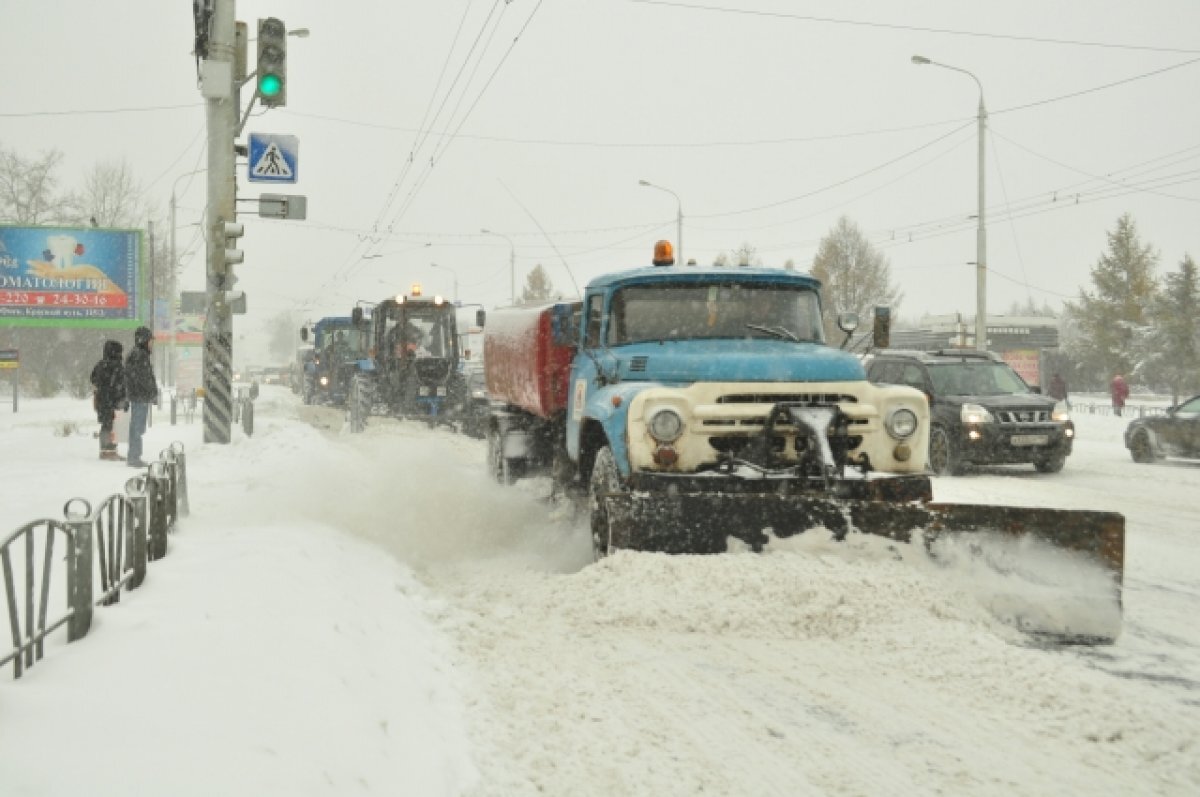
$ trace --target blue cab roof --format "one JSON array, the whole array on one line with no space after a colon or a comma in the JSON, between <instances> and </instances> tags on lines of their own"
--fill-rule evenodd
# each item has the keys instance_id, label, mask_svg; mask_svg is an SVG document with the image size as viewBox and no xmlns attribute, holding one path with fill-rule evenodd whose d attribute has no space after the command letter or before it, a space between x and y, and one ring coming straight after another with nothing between
<instances>
[{"instance_id":1,"label":"blue cab roof","mask_svg":"<svg viewBox=\"0 0 1200 797\"><path fill-rule=\"evenodd\" d=\"M656 283L667 281L689 284L702 284L725 280L742 283L776 284L815 289L820 289L820 281L809 275L777 268L735 266L731 267L697 266L650 266L602 275L591 280L587 288L607 289L629 285Z\"/></svg>"}]
</instances>

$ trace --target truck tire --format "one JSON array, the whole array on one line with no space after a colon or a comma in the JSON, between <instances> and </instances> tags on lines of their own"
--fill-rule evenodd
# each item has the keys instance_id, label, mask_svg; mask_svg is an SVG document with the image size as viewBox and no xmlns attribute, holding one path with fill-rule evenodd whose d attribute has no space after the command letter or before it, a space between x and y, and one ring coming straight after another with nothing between
<instances>
[{"instance_id":1,"label":"truck tire","mask_svg":"<svg viewBox=\"0 0 1200 797\"><path fill-rule=\"evenodd\" d=\"M589 483L589 496L590 524L592 535L594 561L598 561L606 556L612 551L622 546L620 540L610 533L609 517L601 497L609 494L626 492L617 464L610 448L606 445L597 452Z\"/></svg>"},{"instance_id":2,"label":"truck tire","mask_svg":"<svg viewBox=\"0 0 1200 797\"><path fill-rule=\"evenodd\" d=\"M365 430L372 403L372 392L370 384L366 377L355 375L351 380L348 393L347 406L351 432L359 433Z\"/></svg>"},{"instance_id":3,"label":"truck tire","mask_svg":"<svg viewBox=\"0 0 1200 797\"><path fill-rule=\"evenodd\" d=\"M1155 461L1157 457L1149 433L1144 430L1139 430L1131 439L1129 447L1132 459L1136 463L1150 463Z\"/></svg>"},{"instance_id":4,"label":"truck tire","mask_svg":"<svg viewBox=\"0 0 1200 797\"><path fill-rule=\"evenodd\" d=\"M520 465L519 461L503 457L503 443L500 429L490 429L487 435L488 447L488 466L492 477L497 483L508 486L514 484L520 475Z\"/></svg>"},{"instance_id":5,"label":"truck tire","mask_svg":"<svg viewBox=\"0 0 1200 797\"><path fill-rule=\"evenodd\" d=\"M963 474L963 467L955 456L948 431L943 426L935 426L930 430L928 465L933 474L937 476L952 475L956 476Z\"/></svg>"},{"instance_id":6,"label":"truck tire","mask_svg":"<svg viewBox=\"0 0 1200 797\"><path fill-rule=\"evenodd\" d=\"M1066 456L1063 454L1059 454L1036 460L1033 463L1036 470L1041 473L1056 473L1061 472L1065 464Z\"/></svg>"}]
</instances>

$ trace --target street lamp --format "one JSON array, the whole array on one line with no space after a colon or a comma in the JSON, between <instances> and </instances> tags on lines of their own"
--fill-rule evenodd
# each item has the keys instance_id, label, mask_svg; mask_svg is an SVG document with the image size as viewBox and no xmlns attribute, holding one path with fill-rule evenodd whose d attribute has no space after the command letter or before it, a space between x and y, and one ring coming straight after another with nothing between
<instances>
[{"instance_id":1,"label":"street lamp","mask_svg":"<svg viewBox=\"0 0 1200 797\"><path fill-rule=\"evenodd\" d=\"M432 262L430 267L443 269L450 272L452 274L453 282L453 301L456 306L458 302L458 279L455 271L449 267L443 266Z\"/></svg>"},{"instance_id":2,"label":"street lamp","mask_svg":"<svg viewBox=\"0 0 1200 797\"><path fill-rule=\"evenodd\" d=\"M510 277L511 305L516 306L515 283L515 246L512 241L508 236L495 232L489 230L485 228L480 231L483 234L492 235L503 238L510 244Z\"/></svg>"},{"instance_id":3,"label":"street lamp","mask_svg":"<svg viewBox=\"0 0 1200 797\"><path fill-rule=\"evenodd\" d=\"M968 75L976 82L980 93L978 109L978 205L977 228L977 299L975 340L976 350L987 351L986 322L986 239L985 216L985 148L986 114L982 84L976 76L968 70L934 61L919 55L912 55L911 62L918 65L933 65Z\"/></svg>"},{"instance_id":4,"label":"street lamp","mask_svg":"<svg viewBox=\"0 0 1200 797\"><path fill-rule=\"evenodd\" d=\"M676 264L682 264L686 261L683 260L682 231L683 216L682 209L682 202L678 195L670 189L649 182L643 179L639 181L639 185L654 188L671 194L677 201L678 208L677 215Z\"/></svg>"}]
</instances>

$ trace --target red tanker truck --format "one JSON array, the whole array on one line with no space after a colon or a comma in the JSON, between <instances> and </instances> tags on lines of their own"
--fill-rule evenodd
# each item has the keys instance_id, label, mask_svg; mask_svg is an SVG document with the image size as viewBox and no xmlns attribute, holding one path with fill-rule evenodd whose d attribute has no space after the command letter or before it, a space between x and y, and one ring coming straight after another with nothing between
<instances>
[{"instance_id":1,"label":"red tanker truck","mask_svg":"<svg viewBox=\"0 0 1200 797\"><path fill-rule=\"evenodd\" d=\"M560 469L568 467L555 452L563 449L572 361L576 350L574 339L579 320L580 302L558 302L545 305L507 309L494 313L487 319L484 355L487 394L493 408L490 420L488 463L493 476L499 481L510 484L518 478L557 464ZM567 472L558 472L556 477L567 477Z\"/></svg>"}]
</instances>

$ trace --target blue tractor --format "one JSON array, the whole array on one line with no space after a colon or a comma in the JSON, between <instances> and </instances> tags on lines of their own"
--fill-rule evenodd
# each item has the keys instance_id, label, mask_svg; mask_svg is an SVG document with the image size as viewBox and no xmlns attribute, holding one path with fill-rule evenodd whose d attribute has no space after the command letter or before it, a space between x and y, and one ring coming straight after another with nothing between
<instances>
[{"instance_id":1,"label":"blue tractor","mask_svg":"<svg viewBox=\"0 0 1200 797\"><path fill-rule=\"evenodd\" d=\"M351 317L324 317L311 327L312 355L306 360L302 393L305 404L317 403L341 407L346 405L353 377L370 366L369 351L369 333L360 325L356 325ZM304 326L301 330L301 339L306 342L310 340L310 329Z\"/></svg>"}]
</instances>

